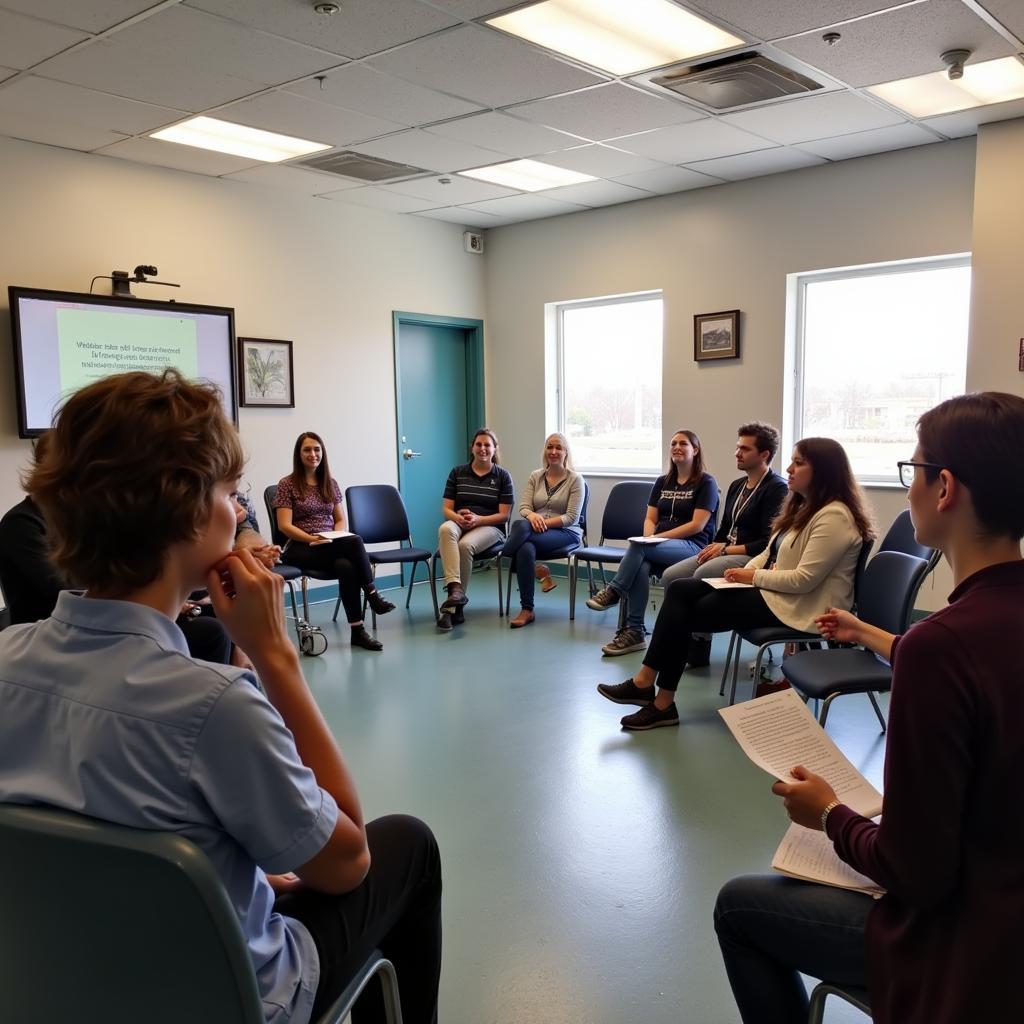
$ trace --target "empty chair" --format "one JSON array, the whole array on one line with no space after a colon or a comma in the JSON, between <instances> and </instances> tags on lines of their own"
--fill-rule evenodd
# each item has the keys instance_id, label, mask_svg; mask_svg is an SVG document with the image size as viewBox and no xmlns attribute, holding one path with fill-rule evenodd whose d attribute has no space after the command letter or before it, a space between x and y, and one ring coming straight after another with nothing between
<instances>
[{"instance_id":1,"label":"empty chair","mask_svg":"<svg viewBox=\"0 0 1024 1024\"><path fill-rule=\"evenodd\" d=\"M595 546L584 545L574 550L569 557L569 619L574 619L579 566L581 561L587 564L589 590L592 595L596 592L593 580L593 562L600 566L603 586L607 583L604 568L604 564L619 564L627 549L606 545L607 540L625 541L630 537L642 534L651 488L650 483L645 481L622 481L615 484L609 493L603 514L599 544Z\"/></svg>"},{"instance_id":2,"label":"empty chair","mask_svg":"<svg viewBox=\"0 0 1024 1024\"><path fill-rule=\"evenodd\" d=\"M345 495L349 527L352 532L360 535L366 545L397 542L397 546L367 552L375 577L378 565L389 564L412 565L405 606L409 607L417 565L422 562L429 573L430 550L413 546L406 508L400 492L391 484L349 486ZM376 612L372 618L376 625Z\"/></svg>"},{"instance_id":3,"label":"empty chair","mask_svg":"<svg viewBox=\"0 0 1024 1024\"><path fill-rule=\"evenodd\" d=\"M895 519L879 545L878 552L897 551L928 561L933 555L933 549L919 543L916 538L909 508L900 512Z\"/></svg>"},{"instance_id":4,"label":"empty chair","mask_svg":"<svg viewBox=\"0 0 1024 1024\"><path fill-rule=\"evenodd\" d=\"M871 651L859 647L799 652L786 660L786 676L793 687L806 699L822 700L819 722L824 727L833 699L846 694L867 693L883 732L887 727L874 695L891 689L892 673L890 665ZM937 561L937 553L929 561L895 551L885 551L877 554L867 565L858 596L858 616L865 622L893 634L902 634L909 626L915 599L924 580Z\"/></svg>"},{"instance_id":5,"label":"empty chair","mask_svg":"<svg viewBox=\"0 0 1024 1024\"><path fill-rule=\"evenodd\" d=\"M4 995L4 1018L13 1021L76 1021L80 1024L178 1024L265 1024L266 1019L248 949L233 906L209 859L199 848L178 833L127 828L51 808L0 803L0 846L4 851L4 870L0 875L0 938L5 954L0 960L0 987ZM375 952L339 1000L315 1024L339 1024L372 973L380 973L389 1021L401 1024L395 975L391 963Z\"/></svg>"}]
</instances>

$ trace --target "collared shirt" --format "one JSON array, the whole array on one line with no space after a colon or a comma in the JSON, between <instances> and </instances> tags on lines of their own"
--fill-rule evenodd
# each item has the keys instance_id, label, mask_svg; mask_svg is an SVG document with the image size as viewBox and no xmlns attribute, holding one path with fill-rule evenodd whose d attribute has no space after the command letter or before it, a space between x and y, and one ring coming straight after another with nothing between
<instances>
[{"instance_id":1,"label":"collared shirt","mask_svg":"<svg viewBox=\"0 0 1024 1024\"><path fill-rule=\"evenodd\" d=\"M224 884L246 938L267 1020L271 1024L307 1024L319 976L319 960L311 936L301 924L273 912L274 894L263 872L284 873L309 861L330 839L337 817L338 807L299 759L291 733L248 671L190 659L179 627L159 612L138 603L95 599L64 590L50 619L0 633L0 802L46 804L131 827L173 831L193 841L206 853Z\"/></svg>"},{"instance_id":2,"label":"collared shirt","mask_svg":"<svg viewBox=\"0 0 1024 1024\"><path fill-rule=\"evenodd\" d=\"M470 462L453 468L448 476L443 495L444 499L454 501L456 510L466 508L477 515L484 516L496 514L501 504L513 505L514 493L512 480L508 472L501 466L494 464L488 472L481 476L475 473Z\"/></svg>"}]
</instances>

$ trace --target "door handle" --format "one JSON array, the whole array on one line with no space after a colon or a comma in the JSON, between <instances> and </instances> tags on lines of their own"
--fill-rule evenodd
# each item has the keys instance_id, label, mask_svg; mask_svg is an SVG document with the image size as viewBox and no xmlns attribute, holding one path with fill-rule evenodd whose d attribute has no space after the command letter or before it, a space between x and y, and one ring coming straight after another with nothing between
<instances>
[{"instance_id":1,"label":"door handle","mask_svg":"<svg viewBox=\"0 0 1024 1024\"><path fill-rule=\"evenodd\" d=\"M423 453L415 451L407 447L402 453L403 457L407 460L418 457L422 457Z\"/></svg>"}]
</instances>

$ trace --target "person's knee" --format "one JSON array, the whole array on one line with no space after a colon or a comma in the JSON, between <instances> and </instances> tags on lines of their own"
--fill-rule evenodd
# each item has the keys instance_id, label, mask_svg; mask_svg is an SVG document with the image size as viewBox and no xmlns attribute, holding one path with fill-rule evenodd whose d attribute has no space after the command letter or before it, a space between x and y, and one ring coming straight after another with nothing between
<instances>
[{"instance_id":1,"label":"person's knee","mask_svg":"<svg viewBox=\"0 0 1024 1024\"><path fill-rule=\"evenodd\" d=\"M447 539L458 540L461 535L461 531L457 525L450 520L446 520L439 525L438 534L439 542Z\"/></svg>"},{"instance_id":2,"label":"person's knee","mask_svg":"<svg viewBox=\"0 0 1024 1024\"><path fill-rule=\"evenodd\" d=\"M422 863L425 876L434 877L440 884L441 866L440 851L435 837L430 827L422 820L413 816L404 814L392 814L374 820L367 825L367 836L372 855L374 845L383 845L408 851L410 859Z\"/></svg>"}]
</instances>

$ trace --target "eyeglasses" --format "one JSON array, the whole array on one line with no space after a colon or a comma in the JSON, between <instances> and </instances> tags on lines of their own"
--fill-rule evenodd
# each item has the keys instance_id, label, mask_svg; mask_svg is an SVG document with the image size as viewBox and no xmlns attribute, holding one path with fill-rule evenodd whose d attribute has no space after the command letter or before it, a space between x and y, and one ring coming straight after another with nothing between
<instances>
[{"instance_id":1,"label":"eyeglasses","mask_svg":"<svg viewBox=\"0 0 1024 1024\"><path fill-rule=\"evenodd\" d=\"M920 461L905 460L897 462L900 482L904 488L909 488L913 482L916 467L928 469L940 470L945 467L939 465Z\"/></svg>"}]
</instances>

